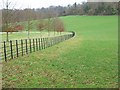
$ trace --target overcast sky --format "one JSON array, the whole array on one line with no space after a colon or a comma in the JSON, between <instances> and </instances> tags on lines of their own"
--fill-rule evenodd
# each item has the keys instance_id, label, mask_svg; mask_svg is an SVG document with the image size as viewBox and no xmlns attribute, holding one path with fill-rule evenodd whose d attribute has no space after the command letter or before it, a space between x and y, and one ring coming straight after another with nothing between
<instances>
[{"instance_id":1,"label":"overcast sky","mask_svg":"<svg viewBox=\"0 0 120 90\"><path fill-rule=\"evenodd\" d=\"M88 0L9 0L10 2L15 3L16 3L15 8L29 8L27 7L34 8L39 8L43 7L56 6L60 5L63 6L67 6L68 4L72 4L71 5L76 2L77 3L82 3L84 1L86 2ZM1 3L3 0L0 0L0 4ZM7 0L4 0L5 1Z\"/></svg>"}]
</instances>

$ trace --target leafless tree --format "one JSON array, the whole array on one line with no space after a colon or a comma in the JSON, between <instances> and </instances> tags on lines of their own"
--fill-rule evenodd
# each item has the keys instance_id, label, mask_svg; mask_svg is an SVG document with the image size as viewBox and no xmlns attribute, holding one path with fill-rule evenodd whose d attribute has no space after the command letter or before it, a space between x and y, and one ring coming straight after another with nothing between
<instances>
[{"instance_id":1,"label":"leafless tree","mask_svg":"<svg viewBox=\"0 0 120 90\"><path fill-rule=\"evenodd\" d=\"M62 20L58 18L55 18L53 22L53 28L54 32L56 32L60 33L61 36L61 32L64 32L65 31L64 24Z\"/></svg>"},{"instance_id":2,"label":"leafless tree","mask_svg":"<svg viewBox=\"0 0 120 90\"><path fill-rule=\"evenodd\" d=\"M14 11L13 10L16 4L17 3L13 4L11 1L7 0L5 1L3 0L2 0L3 4L2 7L3 5L2 10L2 31L6 32L7 36L6 40L7 39L6 41L9 41L9 37L8 36L10 31L13 30L12 27L11 28L14 18L13 20Z\"/></svg>"},{"instance_id":3,"label":"leafless tree","mask_svg":"<svg viewBox=\"0 0 120 90\"><path fill-rule=\"evenodd\" d=\"M38 23L38 26L37 27L40 32L47 29L47 23L44 21L46 20L40 19ZM41 35L42 37L42 34Z\"/></svg>"},{"instance_id":4,"label":"leafless tree","mask_svg":"<svg viewBox=\"0 0 120 90\"><path fill-rule=\"evenodd\" d=\"M56 18L58 15L58 14L51 9L48 9L46 14L48 19L48 24L47 25L48 29L47 27L48 31L48 36L50 36L51 26L52 19Z\"/></svg>"},{"instance_id":5,"label":"leafless tree","mask_svg":"<svg viewBox=\"0 0 120 90\"><path fill-rule=\"evenodd\" d=\"M29 39L30 37L30 30L32 29L32 25L33 23L32 22L33 18L32 17L32 13L30 8L26 9L25 10L25 16L26 14L25 18L26 16L27 26L27 33L28 31L27 35Z\"/></svg>"}]
</instances>

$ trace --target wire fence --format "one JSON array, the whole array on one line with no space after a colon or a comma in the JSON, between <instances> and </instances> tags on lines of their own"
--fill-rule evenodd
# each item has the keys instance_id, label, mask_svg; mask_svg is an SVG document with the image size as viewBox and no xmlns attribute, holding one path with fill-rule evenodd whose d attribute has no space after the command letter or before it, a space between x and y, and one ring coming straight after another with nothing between
<instances>
[{"instance_id":1,"label":"wire fence","mask_svg":"<svg viewBox=\"0 0 120 90\"><path fill-rule=\"evenodd\" d=\"M53 37L37 38L29 39L15 40L11 40L8 42L4 41L3 43L2 41L2 50L0 50L1 57L0 58L1 60L5 60L6 62L11 59L17 58L17 57L21 56L37 51L50 47L56 44L64 41L73 37L75 34L73 31L72 33L65 35L64 35Z\"/></svg>"}]
</instances>

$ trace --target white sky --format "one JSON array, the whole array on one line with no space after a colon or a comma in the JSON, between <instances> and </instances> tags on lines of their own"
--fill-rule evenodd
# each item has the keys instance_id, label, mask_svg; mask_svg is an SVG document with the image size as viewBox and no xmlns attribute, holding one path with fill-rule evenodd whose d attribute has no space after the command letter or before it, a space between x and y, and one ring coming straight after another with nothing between
<instances>
[{"instance_id":1,"label":"white sky","mask_svg":"<svg viewBox=\"0 0 120 90\"><path fill-rule=\"evenodd\" d=\"M63 6L67 6L68 4L72 4L71 5L75 3L76 1L76 3L80 3L84 1L86 2L88 0L9 0L10 2L15 3L16 3L15 8L29 8L27 7L34 8L39 8L43 7L56 6L60 5ZM1 3L3 0L0 0L0 4ZM7 0L4 0L5 1Z\"/></svg>"}]
</instances>

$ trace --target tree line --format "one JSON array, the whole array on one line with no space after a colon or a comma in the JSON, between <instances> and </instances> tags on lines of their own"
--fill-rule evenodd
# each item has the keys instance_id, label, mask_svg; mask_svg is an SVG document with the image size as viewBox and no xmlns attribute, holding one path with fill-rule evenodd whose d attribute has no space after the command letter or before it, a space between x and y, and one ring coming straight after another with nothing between
<instances>
[{"instance_id":1,"label":"tree line","mask_svg":"<svg viewBox=\"0 0 120 90\"><path fill-rule=\"evenodd\" d=\"M31 27L33 23L32 20L38 20L38 24L37 22L36 26L39 31L47 30L49 34L50 30L51 31L63 32L64 30L64 25L62 21L63 20L60 20L59 16L78 15L118 15L118 3L116 2L84 2L81 4L75 2L73 5L61 6L51 6L47 8L41 8L33 9L29 8L21 9L11 9L9 8L10 2L6 2L8 3L5 3L5 8L2 9L2 30L3 32L7 32L7 42L8 40L8 33L11 32L22 31L24 27L24 25L22 25L18 22L26 22L27 26L26 31L28 31L28 39L29 37L30 31L32 27Z\"/></svg>"},{"instance_id":2,"label":"tree line","mask_svg":"<svg viewBox=\"0 0 120 90\"><path fill-rule=\"evenodd\" d=\"M60 6L51 6L47 8L42 7L44 8L30 9L31 8L22 9L10 9L8 10L5 8L2 9L3 15L3 17L7 17L6 14L7 11L9 13L9 17L5 19L11 18L9 20L9 22L15 22L28 21L28 18L33 20L37 20L43 18L41 19L46 18L50 18L58 16L76 15L117 15L118 13L118 3L116 2L84 2L81 4L74 3L73 5L64 6L66 7ZM4 19L3 21L5 21Z\"/></svg>"}]
</instances>

